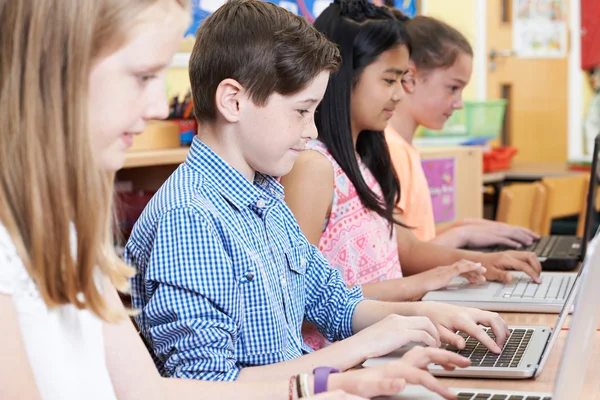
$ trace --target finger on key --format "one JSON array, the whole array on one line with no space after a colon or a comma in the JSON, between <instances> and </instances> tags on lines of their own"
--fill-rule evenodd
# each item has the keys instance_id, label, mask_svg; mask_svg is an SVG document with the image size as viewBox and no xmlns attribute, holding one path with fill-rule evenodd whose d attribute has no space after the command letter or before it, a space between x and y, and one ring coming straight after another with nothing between
<instances>
[{"instance_id":1,"label":"finger on key","mask_svg":"<svg viewBox=\"0 0 600 400\"><path fill-rule=\"evenodd\" d=\"M504 320L497 313L481 311L482 315L478 319L479 323L483 325L491 328L494 334L496 343L501 349L510 334L508 326Z\"/></svg>"},{"instance_id":2,"label":"finger on key","mask_svg":"<svg viewBox=\"0 0 600 400\"><path fill-rule=\"evenodd\" d=\"M497 354L501 353L501 349L498 345L487 333L483 328L478 325L470 321L466 323L464 327L460 327L460 330L468 334L474 338L486 347L491 351Z\"/></svg>"},{"instance_id":3,"label":"finger on key","mask_svg":"<svg viewBox=\"0 0 600 400\"><path fill-rule=\"evenodd\" d=\"M523 258L518 260L518 263L515 265L516 269L524 272L531 277L533 281L537 283L541 283L540 275L541 265L535 255L531 256L532 253L525 253ZM537 269L537 265L540 265L540 270Z\"/></svg>"}]
</instances>

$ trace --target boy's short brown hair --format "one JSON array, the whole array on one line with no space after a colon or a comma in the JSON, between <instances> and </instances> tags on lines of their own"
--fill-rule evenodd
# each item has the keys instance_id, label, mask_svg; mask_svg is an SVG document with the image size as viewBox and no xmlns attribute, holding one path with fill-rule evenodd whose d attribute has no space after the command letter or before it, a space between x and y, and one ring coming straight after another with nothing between
<instances>
[{"instance_id":1,"label":"boy's short brown hair","mask_svg":"<svg viewBox=\"0 0 600 400\"><path fill-rule=\"evenodd\" d=\"M284 95L293 94L301 90L321 72L326 70L336 72L341 62L340 54L336 46L310 25L305 20L274 4L257 0L231 0L206 19L198 31L189 66L189 71L194 103L195 117L203 123L216 120L215 96L217 87L224 79L231 78L239 82L248 92L255 104L262 107L273 93Z\"/></svg>"}]
</instances>

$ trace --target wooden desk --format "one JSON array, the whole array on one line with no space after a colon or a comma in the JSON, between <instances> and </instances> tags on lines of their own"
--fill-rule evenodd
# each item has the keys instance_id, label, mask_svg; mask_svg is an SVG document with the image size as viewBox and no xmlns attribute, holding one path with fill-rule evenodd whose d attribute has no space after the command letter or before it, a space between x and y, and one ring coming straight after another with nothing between
<instances>
[{"instance_id":1,"label":"wooden desk","mask_svg":"<svg viewBox=\"0 0 600 400\"><path fill-rule=\"evenodd\" d=\"M516 181L516 180L523 181L533 181L540 180L545 177L566 176L583 173L580 171L572 171L567 164L559 163L560 164L552 163L514 163L508 171L504 171L505 175L505 180Z\"/></svg>"},{"instance_id":2,"label":"wooden desk","mask_svg":"<svg viewBox=\"0 0 600 400\"><path fill-rule=\"evenodd\" d=\"M483 176L482 180L484 185L486 185L498 183L503 182L506 178L505 172L501 171L497 171L499 172L492 172L484 173Z\"/></svg>"},{"instance_id":3,"label":"wooden desk","mask_svg":"<svg viewBox=\"0 0 600 400\"><path fill-rule=\"evenodd\" d=\"M461 379L439 378L443 383L450 387L473 389L509 390L522 391L551 392L558 373L559 364L567 335L567 331L563 331L558 339L547 363L541 375L537 379L515 380L471 379ZM594 337L594 344L591 355L592 363L588 367L585 379L583 394L581 398L572 400L600 400L600 381L598 378L598 370L600 367L600 333L596 333Z\"/></svg>"},{"instance_id":4,"label":"wooden desk","mask_svg":"<svg viewBox=\"0 0 600 400\"><path fill-rule=\"evenodd\" d=\"M554 327L558 318L558 314L538 314L534 313L530 314L524 313L500 313L501 317L506 321L508 325L517 326L525 325ZM563 328L570 328L572 315L568 315ZM600 321L599 319L597 329L600 330Z\"/></svg>"},{"instance_id":5,"label":"wooden desk","mask_svg":"<svg viewBox=\"0 0 600 400\"><path fill-rule=\"evenodd\" d=\"M542 326L546 326L553 327L557 320L559 314L525 313L500 313L501 317L506 321L508 325L518 326L523 325Z\"/></svg>"},{"instance_id":6,"label":"wooden desk","mask_svg":"<svg viewBox=\"0 0 600 400\"><path fill-rule=\"evenodd\" d=\"M508 170L485 173L483 176L483 180L484 184L488 184L507 181L531 182L540 180L546 177L568 176L582 173L584 172L570 170L568 164L544 163L514 163Z\"/></svg>"}]
</instances>

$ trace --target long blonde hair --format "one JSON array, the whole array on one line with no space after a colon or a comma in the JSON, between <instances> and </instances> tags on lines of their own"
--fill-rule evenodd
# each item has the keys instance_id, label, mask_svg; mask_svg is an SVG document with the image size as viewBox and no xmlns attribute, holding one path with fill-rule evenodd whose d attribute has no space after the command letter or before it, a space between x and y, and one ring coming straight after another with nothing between
<instances>
[{"instance_id":1,"label":"long blonde hair","mask_svg":"<svg viewBox=\"0 0 600 400\"><path fill-rule=\"evenodd\" d=\"M96 281L96 269L108 277L119 290L126 290L133 270L120 261L114 251L111 228L112 222L113 173L101 170L94 164L88 124L88 85L91 68L96 60L115 51L125 43L133 21L144 9L161 0L0 0L0 221L8 231L30 275L35 282L48 307L70 304L90 310L105 320L114 320L120 316L106 306ZM74 227L77 239L76 245L70 245L71 231ZM181 6L188 6L188 0L177 0Z\"/></svg>"}]
</instances>

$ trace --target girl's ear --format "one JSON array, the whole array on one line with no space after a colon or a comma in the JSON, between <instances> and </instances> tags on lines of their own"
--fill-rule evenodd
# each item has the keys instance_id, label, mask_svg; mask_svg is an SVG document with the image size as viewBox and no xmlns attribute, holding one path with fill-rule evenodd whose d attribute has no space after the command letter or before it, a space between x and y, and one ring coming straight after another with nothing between
<instances>
[{"instance_id":1,"label":"girl's ear","mask_svg":"<svg viewBox=\"0 0 600 400\"><path fill-rule=\"evenodd\" d=\"M413 61L409 61L407 73L404 75L403 79L410 83L410 84L405 86L405 91L409 93L409 94L413 94L415 90L416 80L416 79L418 72L416 68L416 66Z\"/></svg>"}]
</instances>

